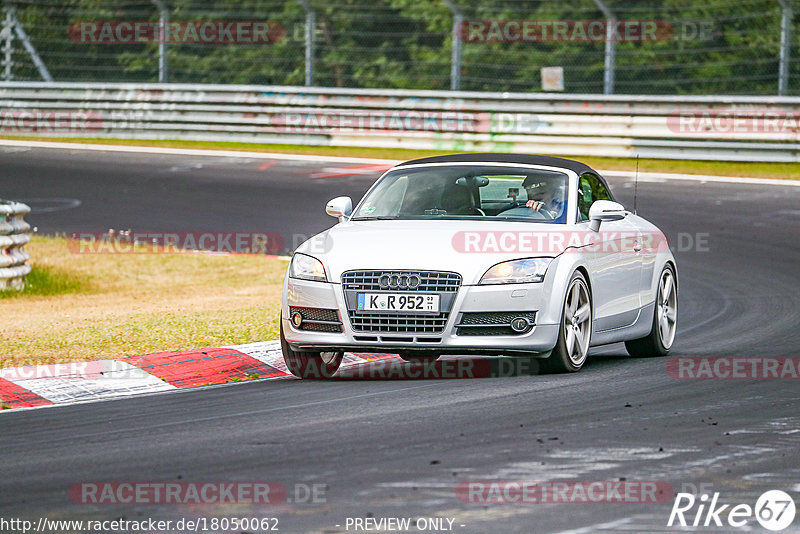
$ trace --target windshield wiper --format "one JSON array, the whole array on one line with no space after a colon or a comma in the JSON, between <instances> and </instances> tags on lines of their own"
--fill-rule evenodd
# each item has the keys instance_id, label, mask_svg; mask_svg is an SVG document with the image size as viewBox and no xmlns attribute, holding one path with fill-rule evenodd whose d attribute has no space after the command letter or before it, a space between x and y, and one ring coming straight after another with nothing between
<instances>
[{"instance_id":1,"label":"windshield wiper","mask_svg":"<svg viewBox=\"0 0 800 534\"><path fill-rule=\"evenodd\" d=\"M394 220L399 219L399 216L373 216L371 217L364 217L352 218L351 221L359 221L380 220Z\"/></svg>"}]
</instances>

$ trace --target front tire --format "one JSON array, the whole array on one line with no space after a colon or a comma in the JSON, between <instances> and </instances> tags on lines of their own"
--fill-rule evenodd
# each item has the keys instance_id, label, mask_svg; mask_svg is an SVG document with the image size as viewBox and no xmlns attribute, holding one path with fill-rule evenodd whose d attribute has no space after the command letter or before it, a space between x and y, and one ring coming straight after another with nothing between
<instances>
[{"instance_id":1,"label":"front tire","mask_svg":"<svg viewBox=\"0 0 800 534\"><path fill-rule=\"evenodd\" d=\"M646 337L625 342L627 352L633 357L655 357L667 355L674 341L677 324L677 287L673 268L668 265L663 270L657 288L654 315L650 333Z\"/></svg>"},{"instance_id":2,"label":"front tire","mask_svg":"<svg viewBox=\"0 0 800 534\"><path fill-rule=\"evenodd\" d=\"M543 372L555 373L577 372L581 369L585 362L588 352L592 328L592 319L593 315L591 295L585 277L577 270L572 276L569 283L564 301L562 316L557 343L549 357L541 361Z\"/></svg>"},{"instance_id":3,"label":"front tire","mask_svg":"<svg viewBox=\"0 0 800 534\"><path fill-rule=\"evenodd\" d=\"M296 351L291 348L285 338L281 320L280 333L280 340L283 357L288 370L296 377L307 379L316 379L331 378L336 372L342 363L344 352L340 351L323 352L311 351Z\"/></svg>"}]
</instances>

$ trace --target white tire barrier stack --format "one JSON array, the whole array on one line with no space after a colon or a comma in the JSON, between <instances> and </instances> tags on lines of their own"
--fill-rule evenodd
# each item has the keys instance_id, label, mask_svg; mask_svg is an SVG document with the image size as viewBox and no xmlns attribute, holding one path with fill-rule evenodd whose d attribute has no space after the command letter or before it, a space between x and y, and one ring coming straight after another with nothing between
<instances>
[{"instance_id":1,"label":"white tire barrier stack","mask_svg":"<svg viewBox=\"0 0 800 534\"><path fill-rule=\"evenodd\" d=\"M30 211L30 207L24 204L0 199L0 290L22 290L24 286L24 277L31 271L31 267L25 263L31 256L22 248L31 240L27 232L30 230L30 225L22 219Z\"/></svg>"}]
</instances>

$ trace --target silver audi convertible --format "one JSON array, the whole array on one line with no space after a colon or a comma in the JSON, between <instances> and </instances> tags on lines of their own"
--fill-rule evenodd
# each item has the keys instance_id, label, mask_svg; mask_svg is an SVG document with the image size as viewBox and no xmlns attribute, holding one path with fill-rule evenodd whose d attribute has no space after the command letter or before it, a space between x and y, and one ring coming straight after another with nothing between
<instances>
[{"instance_id":1,"label":"silver audi convertible","mask_svg":"<svg viewBox=\"0 0 800 534\"><path fill-rule=\"evenodd\" d=\"M590 347L622 341L632 356L666 355L675 340L678 285L676 263L663 233L656 226L617 203L603 177L585 164L555 157L489 153L432 157L401 163L381 176L353 209L350 197L335 197L325 208L339 223L302 244L293 254L283 286L280 331L282 352L288 369L298 377L330 377L338 370L346 351L394 353L408 361L431 361L444 354L536 358L543 372L576 372L584 365Z\"/></svg>"}]
</instances>

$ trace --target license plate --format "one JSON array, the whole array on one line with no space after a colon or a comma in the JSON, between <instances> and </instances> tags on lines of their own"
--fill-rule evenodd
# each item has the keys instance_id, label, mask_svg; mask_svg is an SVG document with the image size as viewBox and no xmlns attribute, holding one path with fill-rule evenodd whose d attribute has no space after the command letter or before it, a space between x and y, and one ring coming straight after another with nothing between
<instances>
[{"instance_id":1,"label":"license plate","mask_svg":"<svg viewBox=\"0 0 800 534\"><path fill-rule=\"evenodd\" d=\"M357 306L357 311L398 311L438 313L440 296L428 294L392 293L358 293Z\"/></svg>"}]
</instances>

